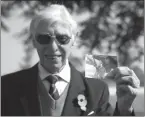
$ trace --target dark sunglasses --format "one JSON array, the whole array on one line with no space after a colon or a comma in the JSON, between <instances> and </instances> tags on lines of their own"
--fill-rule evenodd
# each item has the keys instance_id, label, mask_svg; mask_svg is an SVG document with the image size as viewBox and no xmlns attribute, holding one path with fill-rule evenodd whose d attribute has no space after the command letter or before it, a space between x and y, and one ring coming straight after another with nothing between
<instances>
[{"instance_id":1,"label":"dark sunglasses","mask_svg":"<svg viewBox=\"0 0 145 117\"><path fill-rule=\"evenodd\" d=\"M53 36L49 34L37 34L39 35L35 36L36 40L39 44L45 45L46 44L50 44L53 38L54 39L56 40L58 44L63 45L68 44L69 43L71 38L69 36L65 35L59 35Z\"/></svg>"}]
</instances>

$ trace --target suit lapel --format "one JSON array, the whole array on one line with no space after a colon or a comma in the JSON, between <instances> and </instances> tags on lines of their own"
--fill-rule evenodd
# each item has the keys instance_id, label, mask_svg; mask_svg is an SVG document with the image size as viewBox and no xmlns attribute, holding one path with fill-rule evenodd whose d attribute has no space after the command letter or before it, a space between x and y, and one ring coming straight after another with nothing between
<instances>
[{"instance_id":1,"label":"suit lapel","mask_svg":"<svg viewBox=\"0 0 145 117\"><path fill-rule=\"evenodd\" d=\"M88 84L89 79L85 78L85 83L87 87L86 89L86 93L87 101L88 101L87 108L86 112L84 112L84 116L87 116L89 112L90 113L93 109L94 111L94 109L97 105L96 98L95 99L96 95L95 97L96 93L97 92L91 92L95 90L91 88L93 87L89 87L91 86Z\"/></svg>"},{"instance_id":2,"label":"suit lapel","mask_svg":"<svg viewBox=\"0 0 145 117\"><path fill-rule=\"evenodd\" d=\"M81 74L77 71L76 70L73 66L70 65L71 69L71 80L69 85L68 94L66 98L65 104L63 110L62 115L65 116L65 115L70 116L75 116L79 115L77 116L81 115L82 112L80 108L77 104L77 97L81 92L81 94L84 93L85 89L85 88Z\"/></svg>"},{"instance_id":3,"label":"suit lapel","mask_svg":"<svg viewBox=\"0 0 145 117\"><path fill-rule=\"evenodd\" d=\"M37 80L38 76L38 72L37 63L35 66L29 69L27 74L23 77L26 79L24 83L24 93L23 97L20 98L20 102L21 101L26 114L33 116L37 116L41 115L40 109L40 105L38 95L38 91L37 86L38 78Z\"/></svg>"},{"instance_id":4,"label":"suit lapel","mask_svg":"<svg viewBox=\"0 0 145 117\"><path fill-rule=\"evenodd\" d=\"M94 112L94 114L98 112L99 110L100 112L100 109L99 102L101 98L100 95L101 97L103 93L102 90L102 85L101 87L99 79L98 82L94 82L94 79L90 78L85 78L86 92L87 100L88 102L87 107L87 111L83 113L85 114L82 115L87 116L90 112ZM96 84L98 87L98 89L94 90L94 87L90 86L93 85L95 86Z\"/></svg>"}]
</instances>

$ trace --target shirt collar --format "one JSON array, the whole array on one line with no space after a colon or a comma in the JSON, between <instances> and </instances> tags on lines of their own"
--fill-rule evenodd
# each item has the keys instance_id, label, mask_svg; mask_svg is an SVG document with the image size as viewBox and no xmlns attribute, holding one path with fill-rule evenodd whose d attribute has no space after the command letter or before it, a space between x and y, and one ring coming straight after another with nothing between
<instances>
[{"instance_id":1,"label":"shirt collar","mask_svg":"<svg viewBox=\"0 0 145 117\"><path fill-rule=\"evenodd\" d=\"M68 61L66 61L66 63L64 67L59 73L55 74L56 75L60 77L65 81L69 83L70 81L70 67L68 63ZM52 74L48 72L40 63L39 61L38 67L40 79L43 80L48 76Z\"/></svg>"}]
</instances>

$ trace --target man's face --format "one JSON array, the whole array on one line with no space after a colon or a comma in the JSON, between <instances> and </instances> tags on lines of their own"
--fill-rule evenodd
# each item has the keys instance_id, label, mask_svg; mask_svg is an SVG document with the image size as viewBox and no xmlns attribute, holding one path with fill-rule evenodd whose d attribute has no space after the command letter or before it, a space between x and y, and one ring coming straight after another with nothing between
<instances>
[{"instance_id":1,"label":"man's face","mask_svg":"<svg viewBox=\"0 0 145 117\"><path fill-rule=\"evenodd\" d=\"M48 71L52 73L54 73L59 72L59 71L65 63L68 58L70 54L71 48L74 42L74 39L72 35L72 32L69 25L63 22L55 22L51 23L46 20L42 20L37 27L36 32L34 36L33 42L35 47L37 50L40 60L41 65Z\"/></svg>"}]
</instances>

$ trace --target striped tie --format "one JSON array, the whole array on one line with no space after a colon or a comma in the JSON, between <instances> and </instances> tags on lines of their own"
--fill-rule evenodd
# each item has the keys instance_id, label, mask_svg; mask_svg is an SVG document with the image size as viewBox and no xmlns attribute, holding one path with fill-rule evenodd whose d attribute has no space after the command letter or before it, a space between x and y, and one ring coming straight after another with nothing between
<instances>
[{"instance_id":1,"label":"striped tie","mask_svg":"<svg viewBox=\"0 0 145 117\"><path fill-rule=\"evenodd\" d=\"M57 100L59 98L59 94L57 89L55 85L55 83L58 81L58 77L55 75L50 75L46 78L50 83L50 88L49 93L53 98L53 99Z\"/></svg>"}]
</instances>

